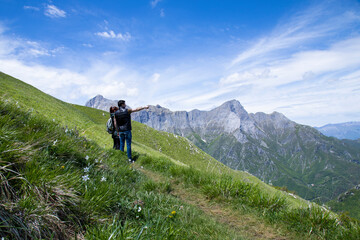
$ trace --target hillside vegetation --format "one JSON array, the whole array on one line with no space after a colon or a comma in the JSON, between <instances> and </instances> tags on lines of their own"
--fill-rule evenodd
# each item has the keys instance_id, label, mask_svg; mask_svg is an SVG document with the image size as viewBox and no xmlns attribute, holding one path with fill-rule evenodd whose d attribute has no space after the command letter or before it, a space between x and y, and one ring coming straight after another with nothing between
<instances>
[{"instance_id":1,"label":"hillside vegetation","mask_svg":"<svg viewBox=\"0 0 360 240\"><path fill-rule=\"evenodd\" d=\"M211 110L207 111L193 110L188 112L184 111L171 111L158 105L152 106L146 111L141 111L133 115L133 120L143 123L155 129L177 134L186 137L197 146L225 165L236 170L245 170L267 183L294 191L300 196L308 200L324 203L336 197L341 193L359 184L360 174L360 144L356 141L346 141L324 136L314 128L293 122L280 113L267 114L259 112L254 114L248 113L238 100L230 100Z\"/></svg>"},{"instance_id":2,"label":"hillside vegetation","mask_svg":"<svg viewBox=\"0 0 360 240\"><path fill-rule=\"evenodd\" d=\"M284 239L318 238L323 239L357 239L360 235L359 223L345 215L339 216L324 208L301 199L295 195L272 188L247 173L231 170L204 153L186 139L170 134L156 131L138 123L134 123L134 147L137 160L135 164L128 164L125 154L111 149L111 138L105 131L106 114L101 111L65 103L11 77L0 73L0 82L2 87L0 91L0 188L1 192L0 211L0 237L7 239L65 239L74 238L97 239Z\"/></svg>"},{"instance_id":3,"label":"hillside vegetation","mask_svg":"<svg viewBox=\"0 0 360 240\"><path fill-rule=\"evenodd\" d=\"M350 216L359 220L360 218L360 185L359 185L354 188L347 191L341 194L335 199L327 203L328 206L334 211L340 213L346 213Z\"/></svg>"}]
</instances>

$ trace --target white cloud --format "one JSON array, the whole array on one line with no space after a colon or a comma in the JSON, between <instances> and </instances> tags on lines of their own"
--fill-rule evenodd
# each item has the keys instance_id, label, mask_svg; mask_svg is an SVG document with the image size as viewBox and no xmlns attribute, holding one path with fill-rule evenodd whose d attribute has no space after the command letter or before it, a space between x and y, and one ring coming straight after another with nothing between
<instances>
[{"instance_id":1,"label":"white cloud","mask_svg":"<svg viewBox=\"0 0 360 240\"><path fill-rule=\"evenodd\" d=\"M0 58L1 71L24 81L48 93L64 100L70 100L66 94L75 90L79 86L86 84L86 78L80 74L72 72L68 70L43 66L38 64L30 65L18 60L14 59L6 59Z\"/></svg>"},{"instance_id":2,"label":"white cloud","mask_svg":"<svg viewBox=\"0 0 360 240\"><path fill-rule=\"evenodd\" d=\"M54 57L58 53L62 51L65 47L59 47L51 49L45 47L46 44L38 42L14 37L8 38L3 35L6 29L0 25L0 55L7 56L16 57L17 59L21 59L25 60L33 58L48 56Z\"/></svg>"},{"instance_id":3,"label":"white cloud","mask_svg":"<svg viewBox=\"0 0 360 240\"><path fill-rule=\"evenodd\" d=\"M129 41L131 38L131 37L130 33L127 32L123 34L122 33L118 33L116 34L113 30L109 30L111 31L99 32L95 33L95 35L105 38L118 39L125 41Z\"/></svg>"},{"instance_id":4,"label":"white cloud","mask_svg":"<svg viewBox=\"0 0 360 240\"><path fill-rule=\"evenodd\" d=\"M68 68L52 67L39 62L37 59L40 56L46 58L52 57L55 52L63 48L47 49L40 45L47 45L33 41L25 40L20 38L8 37L4 35L6 29L0 24L0 71L10 75L30 84L51 95L65 101L74 103L83 104L89 99L98 94L103 94L106 98L118 99L122 97L127 99L135 105L138 101L138 97L141 91L138 87L139 81L143 79L136 71L132 71L129 67L124 66L120 63L115 64L111 57L103 58L99 59L98 57L89 60L89 64L82 68L72 70Z\"/></svg>"},{"instance_id":5,"label":"white cloud","mask_svg":"<svg viewBox=\"0 0 360 240\"><path fill-rule=\"evenodd\" d=\"M266 79L270 77L270 70L268 69L254 69L251 71L245 71L240 73L236 72L220 79L220 85L222 86L232 84L236 84L240 83L247 84L254 82L253 81Z\"/></svg>"},{"instance_id":6,"label":"white cloud","mask_svg":"<svg viewBox=\"0 0 360 240\"><path fill-rule=\"evenodd\" d=\"M39 11L40 9L40 8L32 6L24 6L23 8L26 10L30 10Z\"/></svg>"},{"instance_id":7,"label":"white cloud","mask_svg":"<svg viewBox=\"0 0 360 240\"><path fill-rule=\"evenodd\" d=\"M356 9L335 11L331 13L326 5L322 7L315 7L305 12L297 14L290 20L285 20L285 24L280 24L268 35L255 40L255 44L250 45L230 61L224 75L219 80L218 89L213 90L214 94L203 94L208 97L201 100L210 102L213 98L220 102L232 98L236 98L240 100L248 111L253 112L262 111L266 112L279 111L294 120L311 125L321 125L325 123L345 120L360 120L360 109L356 103L360 101L360 76L359 72L360 66L360 33L354 29L360 25L360 18ZM224 90L224 94L219 96L214 93ZM354 119L349 119L350 115Z\"/></svg>"},{"instance_id":8,"label":"white cloud","mask_svg":"<svg viewBox=\"0 0 360 240\"><path fill-rule=\"evenodd\" d=\"M102 62L94 62L80 73L66 69L45 66L40 64L28 64L20 60L5 58L1 55L0 60L1 71L28 83L51 95L68 102L76 102L82 104L95 95L100 94L111 99L127 98L136 103L140 92L137 86L138 84L136 80L140 77L126 70L126 68L120 69L110 64Z\"/></svg>"},{"instance_id":9,"label":"white cloud","mask_svg":"<svg viewBox=\"0 0 360 240\"><path fill-rule=\"evenodd\" d=\"M220 79L219 84L221 88L232 89L235 93L241 86L251 83L252 87L250 91L237 97L242 101L247 109L252 112L263 111L267 112L278 111L283 113L291 119L298 121L305 124L320 126L330 122L334 122L355 120L359 120L360 114L356 115L360 109L356 103L360 101L360 93L354 89L360 89L360 37L354 37L334 43L326 49L318 50L314 50L300 51L270 65L255 65L228 75ZM351 115L354 119L349 119Z\"/></svg>"},{"instance_id":10,"label":"white cloud","mask_svg":"<svg viewBox=\"0 0 360 240\"><path fill-rule=\"evenodd\" d=\"M65 18L66 16L66 12L60 9L54 5L47 5L44 12L45 15L51 18Z\"/></svg>"},{"instance_id":11,"label":"white cloud","mask_svg":"<svg viewBox=\"0 0 360 240\"><path fill-rule=\"evenodd\" d=\"M92 44L88 43L83 43L82 46L90 48L93 48L94 46Z\"/></svg>"},{"instance_id":12,"label":"white cloud","mask_svg":"<svg viewBox=\"0 0 360 240\"><path fill-rule=\"evenodd\" d=\"M267 36L261 38L254 44L247 49L241 52L236 58L232 60L230 67L238 66L248 62L250 60L257 63L266 63L270 57L272 61L279 59L283 56L284 52L280 51L287 51L284 53L291 51L296 52L302 50L300 49L314 42L318 44L323 40L323 43L327 43L330 36L337 35L352 25L360 20L360 15L353 11L336 12L329 16L328 10L326 5L314 7L304 12L297 14L285 23L279 25Z\"/></svg>"},{"instance_id":13,"label":"white cloud","mask_svg":"<svg viewBox=\"0 0 360 240\"><path fill-rule=\"evenodd\" d=\"M153 9L154 8L155 8L159 2L163 1L161 0L154 0L150 2L150 3Z\"/></svg>"},{"instance_id":14,"label":"white cloud","mask_svg":"<svg viewBox=\"0 0 360 240\"><path fill-rule=\"evenodd\" d=\"M151 78L151 82L153 83L157 83L159 81L160 75L159 73L154 73Z\"/></svg>"}]
</instances>

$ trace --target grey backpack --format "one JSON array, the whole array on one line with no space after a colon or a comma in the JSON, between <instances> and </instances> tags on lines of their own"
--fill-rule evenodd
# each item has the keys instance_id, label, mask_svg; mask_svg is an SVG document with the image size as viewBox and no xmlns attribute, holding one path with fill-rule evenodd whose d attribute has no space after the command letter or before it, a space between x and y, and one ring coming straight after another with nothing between
<instances>
[{"instance_id":1,"label":"grey backpack","mask_svg":"<svg viewBox=\"0 0 360 240\"><path fill-rule=\"evenodd\" d=\"M109 134L113 134L115 129L114 130L114 125L111 117L110 117L107 122L106 124L107 130L107 131Z\"/></svg>"}]
</instances>

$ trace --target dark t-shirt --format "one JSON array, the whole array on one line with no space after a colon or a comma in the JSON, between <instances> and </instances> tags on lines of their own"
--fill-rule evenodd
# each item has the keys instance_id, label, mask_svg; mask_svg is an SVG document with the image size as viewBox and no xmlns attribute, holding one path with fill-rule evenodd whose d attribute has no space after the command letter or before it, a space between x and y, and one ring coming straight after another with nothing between
<instances>
[{"instance_id":1,"label":"dark t-shirt","mask_svg":"<svg viewBox=\"0 0 360 240\"><path fill-rule=\"evenodd\" d=\"M132 130L131 123L131 116L127 108L121 108L115 112L115 116L117 124L118 131L121 132Z\"/></svg>"}]
</instances>

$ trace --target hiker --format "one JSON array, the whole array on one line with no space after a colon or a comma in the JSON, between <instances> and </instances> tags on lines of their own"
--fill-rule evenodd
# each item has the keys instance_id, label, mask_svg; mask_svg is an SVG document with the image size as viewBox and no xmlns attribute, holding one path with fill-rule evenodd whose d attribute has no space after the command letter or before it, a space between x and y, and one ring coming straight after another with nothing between
<instances>
[{"instance_id":1,"label":"hiker","mask_svg":"<svg viewBox=\"0 0 360 240\"><path fill-rule=\"evenodd\" d=\"M114 149L120 149L120 139L116 130L116 122L114 116L115 118L115 113L119 108L115 106L111 106L110 109L110 115L113 127L112 133L113 143L114 143L113 146Z\"/></svg>"},{"instance_id":2,"label":"hiker","mask_svg":"<svg viewBox=\"0 0 360 240\"><path fill-rule=\"evenodd\" d=\"M136 108L137 109L131 109L127 107L124 100L119 100L118 103L119 109L115 113L116 129L119 135L120 139L120 150L124 152L124 148L125 142L126 140L127 150L127 154L129 162L133 162L132 156L131 153L131 144L132 138L131 129L132 131L131 122L131 113L140 111L149 108L149 106Z\"/></svg>"}]
</instances>

